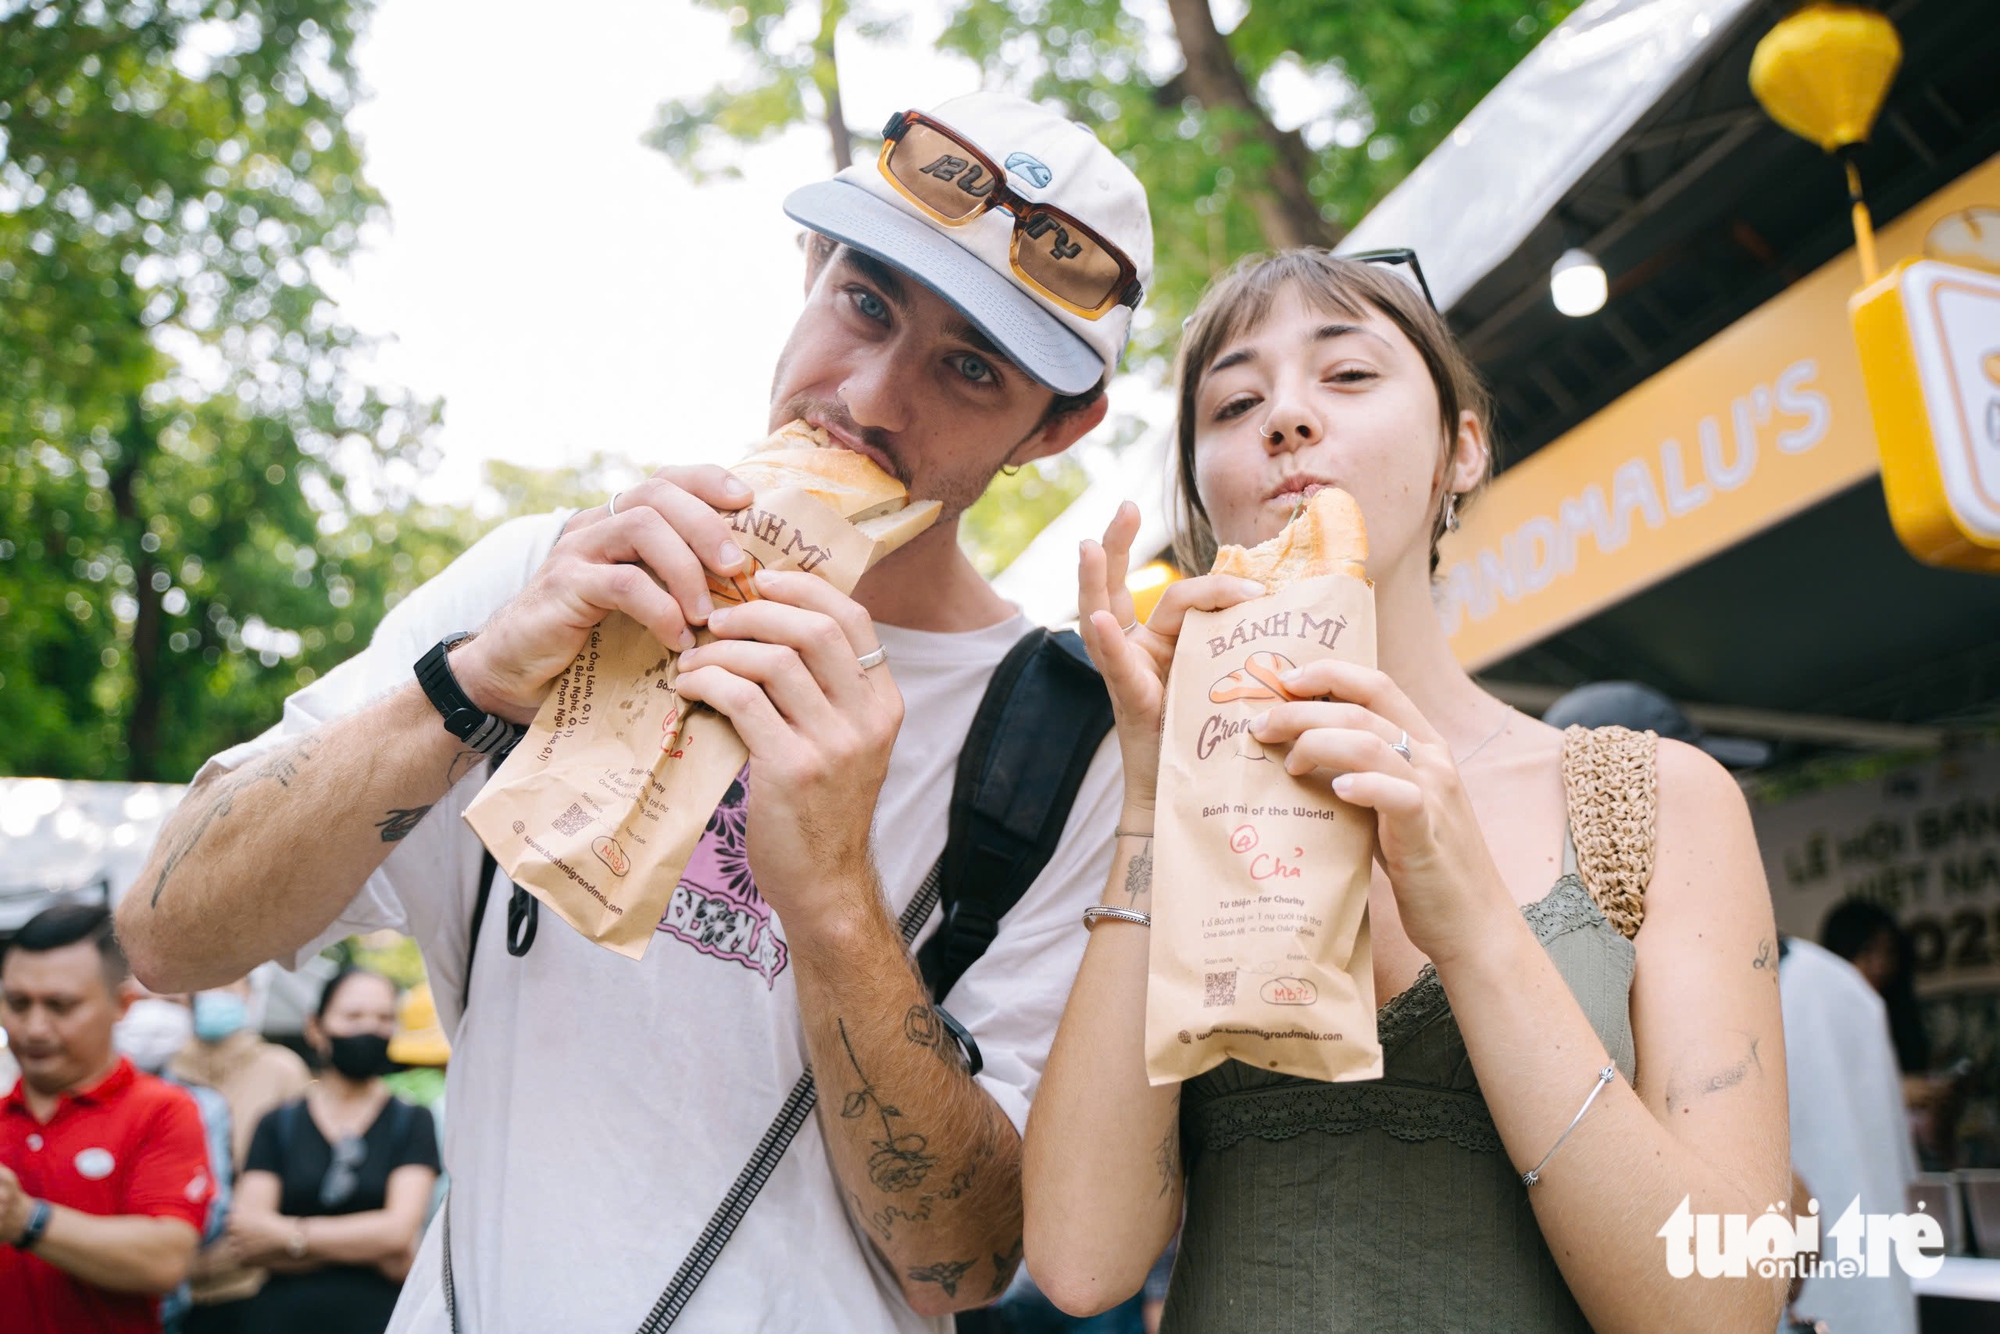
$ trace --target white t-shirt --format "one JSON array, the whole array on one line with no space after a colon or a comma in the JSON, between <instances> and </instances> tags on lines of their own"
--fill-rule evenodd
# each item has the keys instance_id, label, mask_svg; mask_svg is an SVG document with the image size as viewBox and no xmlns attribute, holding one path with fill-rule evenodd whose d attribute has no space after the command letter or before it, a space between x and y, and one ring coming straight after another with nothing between
<instances>
[{"instance_id":1,"label":"white t-shirt","mask_svg":"<svg viewBox=\"0 0 2000 1334\"><path fill-rule=\"evenodd\" d=\"M1903 1105L1900 1078L1883 1001L1854 966L1808 940L1790 939L1779 973L1787 1070L1792 1164L1819 1203L1820 1230L1827 1260L1836 1252L1826 1233L1857 1196L1864 1214L1907 1212L1907 1187L1916 1177L1916 1164ZM1908 1275L1893 1262L1886 1277L1814 1277L1805 1282L1796 1306L1801 1315L1825 1320L1833 1331L1867 1331L1871 1334L1916 1334L1918 1311Z\"/></svg>"},{"instance_id":2,"label":"white t-shirt","mask_svg":"<svg viewBox=\"0 0 2000 1334\"><path fill-rule=\"evenodd\" d=\"M483 923L468 1013L458 1011L482 849L460 816L488 772L483 765L434 806L298 961L344 935L392 927L417 938L452 1045L444 1158L453 1183L453 1261L463 1330L627 1334L642 1321L775 1115L808 1059L782 925L757 895L741 850L742 812L725 799L642 960L633 961L587 941L547 910L530 952L517 960L504 947L509 882L500 874ZM684 1330L943 1330L909 1310L891 1274L847 1213L815 1118L806 1123L680 1320ZM1108 736L1092 762L1055 856L945 1003L976 1038L986 1063L977 1081L1021 1129L1083 948L1080 912L1102 892L1121 795L1115 739ZM877 807L875 857L891 910L900 914L943 849L957 755L992 670L1030 624L1021 615L984 630L952 635L877 626L907 708ZM568 518L558 513L505 523L385 616L369 648L290 698L277 727L209 762L227 769L412 680L412 663L446 633L477 627L528 583ZM449 1328L440 1284L440 1226L433 1220L390 1327L392 1334L441 1334Z\"/></svg>"}]
</instances>

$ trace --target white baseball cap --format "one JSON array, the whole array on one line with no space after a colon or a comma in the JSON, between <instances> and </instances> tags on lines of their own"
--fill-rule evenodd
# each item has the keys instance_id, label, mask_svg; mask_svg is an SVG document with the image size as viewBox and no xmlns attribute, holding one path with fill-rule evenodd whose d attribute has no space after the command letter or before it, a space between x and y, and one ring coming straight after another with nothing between
<instances>
[{"instance_id":1,"label":"white baseball cap","mask_svg":"<svg viewBox=\"0 0 2000 1334\"><path fill-rule=\"evenodd\" d=\"M885 153L788 195L783 208L797 222L907 273L949 303L1036 381L1062 395L1085 393L1114 370L1129 337L1132 316L1152 279L1152 232L1144 189L1134 173L1085 127L1024 98L982 91L953 99L916 117L900 112L885 129ZM959 221L945 219L889 174L884 164L891 149L905 154L898 172ZM955 148L941 130L971 146L1004 176L1004 196L990 205L995 174ZM1085 237L1040 210L1054 210L1096 235ZM1049 283L1081 299L1061 300L1044 283Z\"/></svg>"}]
</instances>

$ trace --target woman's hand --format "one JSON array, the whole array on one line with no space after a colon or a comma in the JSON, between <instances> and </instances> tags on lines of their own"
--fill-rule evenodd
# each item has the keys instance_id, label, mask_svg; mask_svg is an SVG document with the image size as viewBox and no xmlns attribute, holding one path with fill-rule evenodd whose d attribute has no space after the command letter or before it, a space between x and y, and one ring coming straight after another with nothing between
<instances>
[{"instance_id":1,"label":"woman's hand","mask_svg":"<svg viewBox=\"0 0 2000 1334\"><path fill-rule=\"evenodd\" d=\"M1140 526L1137 506L1123 502L1107 527L1102 544L1086 540L1080 544L1078 608L1081 632L1090 655L1105 679L1112 700L1122 755L1128 808L1148 810L1154 807L1165 686L1183 619L1189 610L1220 610L1266 593L1260 582L1231 576L1202 576L1179 581L1168 588L1145 625L1137 625L1133 599L1126 585L1131 546Z\"/></svg>"},{"instance_id":2,"label":"woman's hand","mask_svg":"<svg viewBox=\"0 0 2000 1334\"><path fill-rule=\"evenodd\" d=\"M1488 848L1448 745L1391 679L1379 670L1326 658L1278 677L1297 702L1281 703L1252 721L1250 735L1267 744L1291 744L1285 763L1288 773L1330 782L1333 793L1342 800L1376 813L1379 858L1394 893L1401 920L1413 944L1441 967L1489 938L1493 924L1516 911ZM1406 734L1409 759L1393 748Z\"/></svg>"},{"instance_id":3,"label":"woman's hand","mask_svg":"<svg viewBox=\"0 0 2000 1334\"><path fill-rule=\"evenodd\" d=\"M231 1210L224 1235L218 1242L218 1246L226 1245L231 1256L241 1265L257 1266L288 1254L287 1247L299 1224L297 1220L257 1210Z\"/></svg>"}]
</instances>

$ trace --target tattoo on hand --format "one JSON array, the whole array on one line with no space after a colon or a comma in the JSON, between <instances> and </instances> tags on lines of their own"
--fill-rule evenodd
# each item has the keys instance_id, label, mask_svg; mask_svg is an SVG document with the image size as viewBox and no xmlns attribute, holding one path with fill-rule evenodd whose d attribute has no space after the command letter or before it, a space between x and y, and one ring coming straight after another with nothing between
<instances>
[{"instance_id":1,"label":"tattoo on hand","mask_svg":"<svg viewBox=\"0 0 2000 1334\"><path fill-rule=\"evenodd\" d=\"M230 813L236 796L255 783L269 779L288 789L303 766L314 758L321 744L318 738L307 735L290 746L221 779L205 807L188 812L191 825L184 832L168 831L171 842L149 900L149 906L156 907L167 883L184 858L194 850L212 824Z\"/></svg>"},{"instance_id":2,"label":"tattoo on hand","mask_svg":"<svg viewBox=\"0 0 2000 1334\"><path fill-rule=\"evenodd\" d=\"M908 1277L914 1282L938 1284L948 1296L956 1296L958 1283L976 1261L968 1260L944 1261L907 1270Z\"/></svg>"},{"instance_id":3,"label":"tattoo on hand","mask_svg":"<svg viewBox=\"0 0 2000 1334\"><path fill-rule=\"evenodd\" d=\"M843 1119L855 1119L866 1115L872 1108L881 1121L882 1138L870 1142L869 1176L876 1189L893 1194L913 1189L921 1185L937 1159L927 1152L927 1136L912 1132L897 1134L891 1120L902 1120L901 1110L884 1102L860 1066L842 1020L837 1020L837 1026L849 1059L861 1086L846 1095L840 1113Z\"/></svg>"},{"instance_id":4,"label":"tattoo on hand","mask_svg":"<svg viewBox=\"0 0 2000 1334\"><path fill-rule=\"evenodd\" d=\"M1018 1236L1009 1251L1005 1253L993 1253L992 1258L995 1274L986 1296L987 1301L995 1300L1006 1290L1024 1253L1024 1239Z\"/></svg>"},{"instance_id":5,"label":"tattoo on hand","mask_svg":"<svg viewBox=\"0 0 2000 1334\"><path fill-rule=\"evenodd\" d=\"M1139 851L1135 853L1128 864L1124 888L1130 902L1136 902L1140 895L1150 891L1153 865L1153 839L1145 838Z\"/></svg>"},{"instance_id":6,"label":"tattoo on hand","mask_svg":"<svg viewBox=\"0 0 2000 1334\"><path fill-rule=\"evenodd\" d=\"M386 818L375 825L381 832L380 837L382 842L389 843L400 841L414 829L432 807L427 805L414 808L392 809L386 813Z\"/></svg>"}]
</instances>

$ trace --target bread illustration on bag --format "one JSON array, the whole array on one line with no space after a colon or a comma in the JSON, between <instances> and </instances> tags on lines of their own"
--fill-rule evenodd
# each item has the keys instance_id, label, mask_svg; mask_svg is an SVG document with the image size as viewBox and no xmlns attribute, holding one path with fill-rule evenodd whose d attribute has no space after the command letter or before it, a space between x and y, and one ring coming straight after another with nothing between
<instances>
[{"instance_id":1,"label":"bread illustration on bag","mask_svg":"<svg viewBox=\"0 0 2000 1334\"><path fill-rule=\"evenodd\" d=\"M528 732L466 810L465 818L509 875L589 939L633 958L642 956L719 801L748 756L731 723L704 705L683 703L674 687L680 658L635 621L614 613L593 629L574 662L556 679ZM849 594L865 570L930 527L942 508L937 501L911 502L903 485L865 456L837 446L824 430L795 420L760 442L731 472L753 489L750 505L723 514L746 557L745 571L733 578L707 577L718 606L757 598L751 575L764 568L810 572Z\"/></svg>"},{"instance_id":2,"label":"bread illustration on bag","mask_svg":"<svg viewBox=\"0 0 2000 1334\"><path fill-rule=\"evenodd\" d=\"M1374 665L1373 593L1365 578L1368 540L1359 507L1346 492L1323 486L1310 493L1282 532L1253 548L1222 546L1212 570L1257 580L1268 594L1222 611L1188 613L1177 643L1163 721L1146 1025L1147 1069L1154 1084L1187 1079L1228 1059L1324 1081L1381 1076L1366 909L1374 840L1373 817L1334 798L1324 779L1287 774L1283 747L1262 745L1249 732L1254 717L1297 696L1283 683L1283 674L1328 657Z\"/></svg>"}]
</instances>

